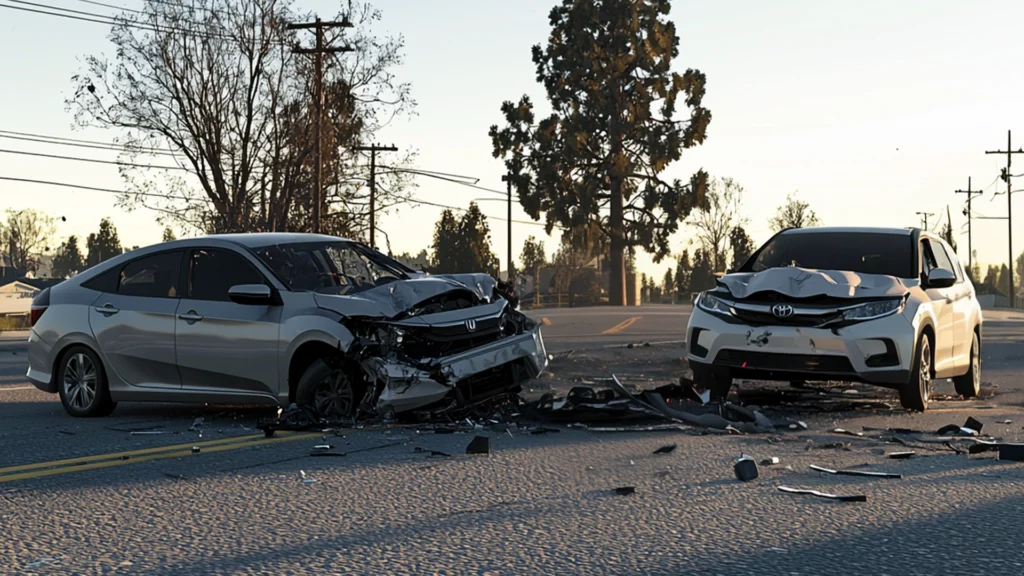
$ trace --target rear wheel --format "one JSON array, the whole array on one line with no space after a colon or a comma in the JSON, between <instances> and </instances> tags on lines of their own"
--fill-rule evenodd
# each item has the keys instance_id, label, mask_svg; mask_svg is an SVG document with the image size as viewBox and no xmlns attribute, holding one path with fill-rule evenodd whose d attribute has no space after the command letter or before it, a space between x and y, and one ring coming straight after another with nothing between
<instances>
[{"instance_id":1,"label":"rear wheel","mask_svg":"<svg viewBox=\"0 0 1024 576\"><path fill-rule=\"evenodd\" d=\"M117 406L110 398L108 384L102 364L97 355L86 346L74 346L64 354L59 365L58 375L59 381L58 392L63 406L68 414L75 417L101 417L109 415Z\"/></svg>"},{"instance_id":2,"label":"rear wheel","mask_svg":"<svg viewBox=\"0 0 1024 576\"><path fill-rule=\"evenodd\" d=\"M318 359L311 364L302 375L297 385L295 398L297 403L307 405L314 408L318 417L328 420L335 420L348 418L353 415L356 407L355 400L356 394L351 381L340 362L328 362L322 359Z\"/></svg>"},{"instance_id":3,"label":"rear wheel","mask_svg":"<svg viewBox=\"0 0 1024 576\"><path fill-rule=\"evenodd\" d=\"M922 334L918 343L908 382L899 391L901 404L904 409L915 411L925 411L928 406L932 389L932 373L933 355L931 349L931 340L929 334Z\"/></svg>"},{"instance_id":4,"label":"rear wheel","mask_svg":"<svg viewBox=\"0 0 1024 576\"><path fill-rule=\"evenodd\" d=\"M972 343L970 354L970 363L968 372L961 376L952 378L953 380L956 392L965 398L973 398L979 396L981 379L980 374L980 343L977 333L974 333Z\"/></svg>"}]
</instances>

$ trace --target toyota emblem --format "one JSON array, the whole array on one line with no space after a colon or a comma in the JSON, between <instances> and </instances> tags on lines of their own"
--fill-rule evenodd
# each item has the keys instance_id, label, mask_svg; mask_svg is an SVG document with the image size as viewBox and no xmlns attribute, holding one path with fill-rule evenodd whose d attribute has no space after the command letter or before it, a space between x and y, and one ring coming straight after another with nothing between
<instances>
[{"instance_id":1,"label":"toyota emblem","mask_svg":"<svg viewBox=\"0 0 1024 576\"><path fill-rule=\"evenodd\" d=\"M782 303L773 305L771 310L774 316L778 318L787 318L793 315L794 311L792 305L788 304L780 304Z\"/></svg>"},{"instance_id":2,"label":"toyota emblem","mask_svg":"<svg viewBox=\"0 0 1024 576\"><path fill-rule=\"evenodd\" d=\"M476 330L477 326L476 322L474 319L470 319L465 321L465 325L468 332L473 332Z\"/></svg>"}]
</instances>

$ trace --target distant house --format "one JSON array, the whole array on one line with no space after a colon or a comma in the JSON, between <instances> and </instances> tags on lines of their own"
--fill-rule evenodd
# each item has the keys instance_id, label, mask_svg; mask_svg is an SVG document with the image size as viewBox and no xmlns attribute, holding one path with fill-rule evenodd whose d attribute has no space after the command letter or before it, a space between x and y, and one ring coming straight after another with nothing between
<instances>
[{"instance_id":1,"label":"distant house","mask_svg":"<svg viewBox=\"0 0 1024 576\"><path fill-rule=\"evenodd\" d=\"M5 283L0 281L0 315L27 315L30 311L32 300L41 290L60 283L61 279L37 279L23 277Z\"/></svg>"}]
</instances>

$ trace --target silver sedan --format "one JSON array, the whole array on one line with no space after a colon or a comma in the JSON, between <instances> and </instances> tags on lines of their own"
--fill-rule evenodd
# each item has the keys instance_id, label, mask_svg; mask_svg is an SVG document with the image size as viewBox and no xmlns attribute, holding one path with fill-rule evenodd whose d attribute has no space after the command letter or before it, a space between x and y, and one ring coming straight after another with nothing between
<instances>
[{"instance_id":1,"label":"silver sedan","mask_svg":"<svg viewBox=\"0 0 1024 576\"><path fill-rule=\"evenodd\" d=\"M309 405L325 418L344 418L366 414L389 416L466 406L516 392L523 381L536 377L547 365L547 357L538 324L519 312L514 290L484 274L433 276L415 271L362 244L330 236L268 233L211 236L159 244L118 256L39 293L32 304L28 378L41 390L57 394L71 416L104 416L121 401Z\"/></svg>"}]
</instances>

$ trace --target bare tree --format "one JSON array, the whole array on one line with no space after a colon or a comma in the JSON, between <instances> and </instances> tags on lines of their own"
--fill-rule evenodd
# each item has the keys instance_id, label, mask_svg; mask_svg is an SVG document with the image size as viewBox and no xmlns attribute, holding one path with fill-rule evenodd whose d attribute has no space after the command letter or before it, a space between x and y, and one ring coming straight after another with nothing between
<instances>
[{"instance_id":1,"label":"bare tree","mask_svg":"<svg viewBox=\"0 0 1024 576\"><path fill-rule=\"evenodd\" d=\"M709 184L704 203L699 209L691 213L690 225L694 227L699 245L709 257L715 271L725 271L728 259L728 244L731 231L738 226L742 226L745 222L740 215L740 206L742 199L743 187L731 177L714 178Z\"/></svg>"},{"instance_id":2,"label":"bare tree","mask_svg":"<svg viewBox=\"0 0 1024 576\"><path fill-rule=\"evenodd\" d=\"M17 210L7 209L4 221L0 222L0 241L3 249L7 251L12 267L26 271L35 271L39 265L35 256L47 251L47 243L55 232L55 222L53 218L41 212L30 209Z\"/></svg>"},{"instance_id":3,"label":"bare tree","mask_svg":"<svg viewBox=\"0 0 1024 576\"><path fill-rule=\"evenodd\" d=\"M291 0L196 0L186 3L146 0L140 12L124 12L109 35L117 50L113 62L102 56L88 56L83 73L72 78L77 88L67 103L79 124L115 129L124 132L125 158L139 164L138 158L155 151L161 168L120 167L129 192L120 200L126 209L147 208L158 211L166 222L207 232L307 229L312 175L312 68L307 56L293 55L292 48L299 40L285 25L309 16L292 12ZM355 27L351 38L327 37L328 42L354 45L356 53L326 57L324 135L325 229L357 231L367 213L365 165L349 148L360 139L368 140L394 117L413 111L408 84L397 83L391 70L402 63L403 39L374 37L371 25L381 18L380 12L353 0L337 18L351 20ZM381 174L379 205L386 211L410 184L409 175L394 172Z\"/></svg>"},{"instance_id":4,"label":"bare tree","mask_svg":"<svg viewBox=\"0 0 1024 576\"><path fill-rule=\"evenodd\" d=\"M809 203L797 199L795 192L787 195L786 201L783 205L779 206L775 216L769 219L769 224L772 231L777 232L789 228L798 228L820 226L820 221L814 211L810 209Z\"/></svg>"}]
</instances>

